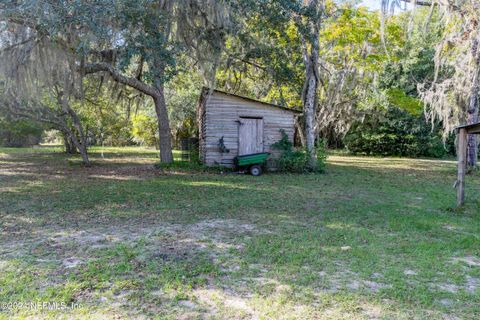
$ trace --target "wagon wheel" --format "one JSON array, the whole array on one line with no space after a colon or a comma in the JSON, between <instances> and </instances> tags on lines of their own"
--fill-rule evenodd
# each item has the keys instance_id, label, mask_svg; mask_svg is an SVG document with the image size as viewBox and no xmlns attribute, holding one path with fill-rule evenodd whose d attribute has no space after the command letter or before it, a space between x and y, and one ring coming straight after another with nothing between
<instances>
[{"instance_id":1,"label":"wagon wheel","mask_svg":"<svg viewBox=\"0 0 480 320\"><path fill-rule=\"evenodd\" d=\"M254 165L249 168L250 175L251 174L253 176L258 176L262 174L262 169L260 165Z\"/></svg>"}]
</instances>

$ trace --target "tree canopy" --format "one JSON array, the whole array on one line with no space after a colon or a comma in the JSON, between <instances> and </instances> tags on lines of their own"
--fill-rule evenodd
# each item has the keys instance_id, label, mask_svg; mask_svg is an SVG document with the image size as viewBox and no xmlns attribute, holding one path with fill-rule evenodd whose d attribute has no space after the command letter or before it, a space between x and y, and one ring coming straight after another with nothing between
<instances>
[{"instance_id":1,"label":"tree canopy","mask_svg":"<svg viewBox=\"0 0 480 320\"><path fill-rule=\"evenodd\" d=\"M377 137L373 123L396 123L399 118L418 128L421 142L440 137L448 145L453 128L459 124L477 122L480 62L477 0L454 2L416 2L416 9L391 15L391 10L401 2L383 1L383 14L356 4L321 0L298 1L268 0L190 0L183 2L169 0L77 1L23 0L3 1L0 7L0 108L7 112L9 121L25 119L39 123L45 128L60 130L66 144L80 152L88 164L87 146L97 144L127 145L132 144L157 145L161 162L172 162L172 143L183 137L196 136L196 102L203 85L294 108L303 108L303 113L297 124L297 143L304 147L311 170L316 166L316 148L326 141L329 146L343 147L353 140L346 137L364 129ZM471 164L475 165L477 143L473 137L469 140ZM358 147L366 143L356 143L355 152L363 152Z\"/></svg>"}]
</instances>

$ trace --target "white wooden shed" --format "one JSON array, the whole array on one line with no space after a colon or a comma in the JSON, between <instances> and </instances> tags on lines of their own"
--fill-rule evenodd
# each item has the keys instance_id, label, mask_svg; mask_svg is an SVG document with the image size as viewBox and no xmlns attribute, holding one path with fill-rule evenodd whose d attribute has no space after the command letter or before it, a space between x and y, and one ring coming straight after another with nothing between
<instances>
[{"instance_id":1,"label":"white wooden shed","mask_svg":"<svg viewBox=\"0 0 480 320\"><path fill-rule=\"evenodd\" d=\"M281 128L285 131L292 142L294 136L296 116L301 113L300 111L251 99L217 90L203 88L198 105L199 147L201 161L208 166L220 165L229 167L233 167L233 160L235 156L264 152L270 152L274 158L279 152L271 149L271 145L281 139Z\"/></svg>"}]
</instances>

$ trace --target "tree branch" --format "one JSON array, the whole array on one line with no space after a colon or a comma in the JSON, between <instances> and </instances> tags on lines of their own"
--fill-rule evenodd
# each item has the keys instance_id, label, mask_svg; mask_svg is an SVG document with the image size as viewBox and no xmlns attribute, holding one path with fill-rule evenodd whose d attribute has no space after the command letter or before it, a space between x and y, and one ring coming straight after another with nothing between
<instances>
[{"instance_id":1,"label":"tree branch","mask_svg":"<svg viewBox=\"0 0 480 320\"><path fill-rule=\"evenodd\" d=\"M159 92L154 87L147 84L133 77L129 77L122 74L118 71L111 65L107 63L103 62L98 63L86 64L84 68L84 74L92 74L100 72L106 72L116 81L123 84L131 87L143 93L152 97L159 95Z\"/></svg>"},{"instance_id":2,"label":"tree branch","mask_svg":"<svg viewBox=\"0 0 480 320\"><path fill-rule=\"evenodd\" d=\"M432 1L424 0L416 0L418 1L412 0L402 0L400 1L404 2L417 5L420 6L430 6L434 3Z\"/></svg>"},{"instance_id":3,"label":"tree branch","mask_svg":"<svg viewBox=\"0 0 480 320\"><path fill-rule=\"evenodd\" d=\"M36 38L32 36L22 41L13 44L8 46L1 49L0 48L0 52L7 52L19 46L21 46L35 39Z\"/></svg>"},{"instance_id":4,"label":"tree branch","mask_svg":"<svg viewBox=\"0 0 480 320\"><path fill-rule=\"evenodd\" d=\"M442 5L450 8L454 11L456 11L460 13L460 14L464 14L464 13L459 6L447 0L445 2L432 0L400 0L403 2L425 7L428 7L438 5Z\"/></svg>"}]
</instances>

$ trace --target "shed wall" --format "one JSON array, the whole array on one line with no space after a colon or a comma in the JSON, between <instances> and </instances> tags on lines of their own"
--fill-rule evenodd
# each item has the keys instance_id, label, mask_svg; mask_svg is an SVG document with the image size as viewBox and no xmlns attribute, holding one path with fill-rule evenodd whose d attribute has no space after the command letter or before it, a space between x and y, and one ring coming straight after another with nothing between
<instances>
[{"instance_id":1,"label":"shed wall","mask_svg":"<svg viewBox=\"0 0 480 320\"><path fill-rule=\"evenodd\" d=\"M239 97L232 96L218 92L214 92L204 100L204 126L200 123L203 128L202 160L207 165L216 165L233 166L233 158L238 155L238 141L239 125L238 121L242 117L254 117L263 119L263 132L264 152L271 152L274 156L278 155L278 151L272 150L271 145L281 139L280 129L284 129L292 142L293 140L295 119L293 112L264 104L246 100ZM228 153L221 153L218 146L219 140L223 136L225 146L231 151Z\"/></svg>"}]
</instances>

